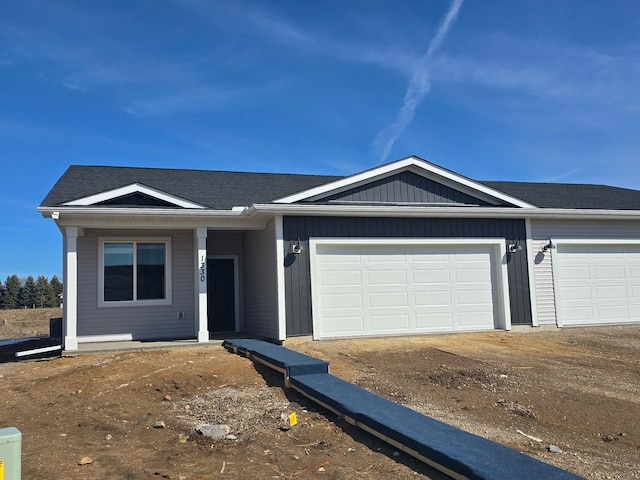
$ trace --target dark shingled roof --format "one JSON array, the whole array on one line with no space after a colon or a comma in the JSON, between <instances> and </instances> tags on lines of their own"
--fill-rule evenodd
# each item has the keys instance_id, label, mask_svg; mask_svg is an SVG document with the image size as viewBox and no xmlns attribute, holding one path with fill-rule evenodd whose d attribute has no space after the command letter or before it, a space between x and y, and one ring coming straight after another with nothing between
<instances>
[{"instance_id":1,"label":"dark shingled roof","mask_svg":"<svg viewBox=\"0 0 640 480\"><path fill-rule=\"evenodd\" d=\"M150 168L90 166L80 166L74 165L69 167L42 202L41 206L49 207L58 206L70 201L137 183L159 190L216 210L228 210L235 206L248 206L258 203L269 203L277 199L339 179L344 177L312 175L262 173Z\"/></svg>"},{"instance_id":2,"label":"dark shingled roof","mask_svg":"<svg viewBox=\"0 0 640 480\"><path fill-rule=\"evenodd\" d=\"M538 183L490 181L481 182L490 187L541 208L584 209L627 210L640 210L640 191L602 185L584 184Z\"/></svg>"},{"instance_id":3,"label":"dark shingled roof","mask_svg":"<svg viewBox=\"0 0 640 480\"><path fill-rule=\"evenodd\" d=\"M96 166L82 166L74 165L69 167L40 204L44 207L55 207L70 201L137 183L159 190L216 210L228 210L235 206L248 206L259 203L269 203L280 198L344 178L339 176L239 172L175 169ZM541 208L626 210L640 210L640 191L600 185L483 181L484 185Z\"/></svg>"}]
</instances>

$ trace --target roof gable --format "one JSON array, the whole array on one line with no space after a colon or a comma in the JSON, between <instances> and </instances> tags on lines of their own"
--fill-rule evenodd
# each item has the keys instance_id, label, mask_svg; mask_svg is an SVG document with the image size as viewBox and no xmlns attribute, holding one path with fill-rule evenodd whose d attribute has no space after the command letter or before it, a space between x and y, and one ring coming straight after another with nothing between
<instances>
[{"instance_id":1,"label":"roof gable","mask_svg":"<svg viewBox=\"0 0 640 480\"><path fill-rule=\"evenodd\" d=\"M148 200L142 205L148 206L150 205L157 206L167 206L196 209L201 209L206 207L167 193L137 183L133 183L122 187L88 196L67 202L63 205L71 206L110 205L121 205L129 199L133 197L140 199L142 197ZM156 205L153 205L153 200L155 200Z\"/></svg>"},{"instance_id":2,"label":"roof gable","mask_svg":"<svg viewBox=\"0 0 640 480\"><path fill-rule=\"evenodd\" d=\"M472 200L474 205L482 204L536 208L535 206L492 188L416 157L412 156L369 170L322 185L285 197L275 200L274 203L280 203L313 202L335 198L347 197L355 192L375 188L375 183L405 172L410 172L416 175L427 179L447 190L447 197L457 197L465 201L459 203L467 204L467 201ZM452 203L450 200L444 203ZM454 191L459 193L453 195Z\"/></svg>"},{"instance_id":3,"label":"roof gable","mask_svg":"<svg viewBox=\"0 0 640 480\"><path fill-rule=\"evenodd\" d=\"M442 206L496 206L496 202L491 203L483 199L468 194L408 170L387 176L316 200L316 204L325 202L350 204L355 203L378 204L404 204ZM505 205L501 201L498 205Z\"/></svg>"},{"instance_id":4,"label":"roof gable","mask_svg":"<svg viewBox=\"0 0 640 480\"><path fill-rule=\"evenodd\" d=\"M71 165L58 180L42 201L40 207L47 208L68 206L75 202L129 186L135 183L212 210L230 210L234 207L265 203L270 203L275 199L337 180L339 176L243 172L204 170L102 166ZM105 201L105 197L94 202Z\"/></svg>"}]
</instances>

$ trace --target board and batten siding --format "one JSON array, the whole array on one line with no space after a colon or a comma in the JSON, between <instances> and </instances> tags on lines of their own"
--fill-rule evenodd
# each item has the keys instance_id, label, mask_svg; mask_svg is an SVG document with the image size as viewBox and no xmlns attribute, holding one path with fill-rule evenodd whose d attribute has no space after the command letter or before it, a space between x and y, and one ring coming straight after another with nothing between
<instances>
[{"instance_id":1,"label":"board and batten siding","mask_svg":"<svg viewBox=\"0 0 640 480\"><path fill-rule=\"evenodd\" d=\"M531 325L532 320L526 252L526 233L524 220L506 219L375 218L359 217L297 217L290 216L283 219L287 336L299 336L312 334L312 316L309 247L309 238L429 238L500 238L505 240L506 245L517 242L524 247L522 251L507 256L508 282L511 310L511 324ZM299 240L303 247L302 253L295 255L289 251L292 243Z\"/></svg>"},{"instance_id":2,"label":"board and batten siding","mask_svg":"<svg viewBox=\"0 0 640 480\"><path fill-rule=\"evenodd\" d=\"M488 205L488 203L465 193L409 171L405 171L335 194L316 201L323 202L329 201L342 202L371 202L394 203L428 203L443 204L450 203L480 205Z\"/></svg>"},{"instance_id":3,"label":"board and batten siding","mask_svg":"<svg viewBox=\"0 0 640 480\"><path fill-rule=\"evenodd\" d=\"M244 313L243 328L245 332L266 338L273 339L279 339L278 326L278 306L276 244L275 221L270 221L265 230L255 231L248 231L244 233L243 251L243 260L244 280L243 284L244 306Z\"/></svg>"},{"instance_id":4,"label":"board and batten siding","mask_svg":"<svg viewBox=\"0 0 640 480\"><path fill-rule=\"evenodd\" d=\"M121 335L131 335L132 339L192 338L196 337L196 328L194 308L194 248L193 231L105 230L86 229L84 236L78 237L78 336ZM120 238L124 240L164 237L171 237L172 297L172 304L164 306L121 306L98 307L98 288L99 242L101 237ZM183 318L178 320L178 312L183 312Z\"/></svg>"},{"instance_id":5,"label":"board and batten siding","mask_svg":"<svg viewBox=\"0 0 640 480\"><path fill-rule=\"evenodd\" d=\"M538 319L538 324L543 325L555 325L557 321L552 258L552 252L542 252L541 248L548 237L553 241L563 239L624 240L640 239L640 222L634 221L597 220L589 221L555 220L531 220L531 233L533 246L534 266L535 297Z\"/></svg>"}]
</instances>

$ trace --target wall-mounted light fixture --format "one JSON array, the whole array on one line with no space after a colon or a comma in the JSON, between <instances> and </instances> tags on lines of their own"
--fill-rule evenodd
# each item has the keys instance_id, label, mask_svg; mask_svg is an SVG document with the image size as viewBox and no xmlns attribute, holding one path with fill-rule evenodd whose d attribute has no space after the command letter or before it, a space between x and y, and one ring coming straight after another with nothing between
<instances>
[{"instance_id":1,"label":"wall-mounted light fixture","mask_svg":"<svg viewBox=\"0 0 640 480\"><path fill-rule=\"evenodd\" d=\"M510 253L514 253L522 250L522 247L518 242L511 244L508 245L508 252Z\"/></svg>"},{"instance_id":2,"label":"wall-mounted light fixture","mask_svg":"<svg viewBox=\"0 0 640 480\"><path fill-rule=\"evenodd\" d=\"M556 249L556 246L548 236L541 248L542 251L545 252L551 249Z\"/></svg>"},{"instance_id":3,"label":"wall-mounted light fixture","mask_svg":"<svg viewBox=\"0 0 640 480\"><path fill-rule=\"evenodd\" d=\"M298 239L297 242L292 242L290 248L290 252L295 255L298 255L303 252L304 248L302 244L301 243L300 239Z\"/></svg>"}]
</instances>

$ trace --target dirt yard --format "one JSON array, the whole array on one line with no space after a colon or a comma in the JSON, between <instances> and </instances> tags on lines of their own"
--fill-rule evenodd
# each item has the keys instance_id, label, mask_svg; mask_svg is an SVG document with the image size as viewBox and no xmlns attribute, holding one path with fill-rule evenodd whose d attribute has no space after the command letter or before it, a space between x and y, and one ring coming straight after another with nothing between
<instances>
[{"instance_id":1,"label":"dirt yard","mask_svg":"<svg viewBox=\"0 0 640 480\"><path fill-rule=\"evenodd\" d=\"M447 478L391 447L349 425L290 390L283 390L281 375L214 346L102 353L0 365L0 428L13 425L23 432L23 479L166 479L269 478L383 479ZM331 372L387 398L591 479L640 479L640 325L533 333L495 333L321 342L290 342L287 347L331 361ZM232 437L212 442L194 431L202 423L230 425ZM299 423L292 427L283 419L295 411ZM559 446L563 453L548 452L549 445Z\"/></svg>"}]
</instances>

